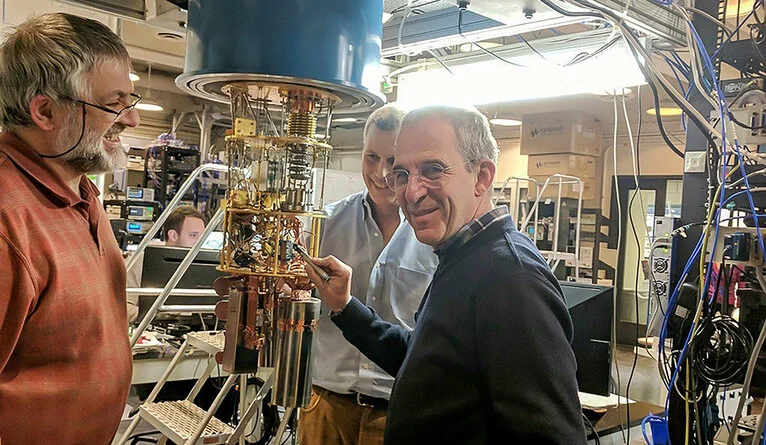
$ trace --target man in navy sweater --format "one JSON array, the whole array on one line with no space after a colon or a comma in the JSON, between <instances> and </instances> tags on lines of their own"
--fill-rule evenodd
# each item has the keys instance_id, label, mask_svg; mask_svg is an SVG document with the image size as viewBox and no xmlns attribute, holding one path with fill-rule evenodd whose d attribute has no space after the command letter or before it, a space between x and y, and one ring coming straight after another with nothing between
<instances>
[{"instance_id":1,"label":"man in navy sweater","mask_svg":"<svg viewBox=\"0 0 766 445\"><path fill-rule=\"evenodd\" d=\"M394 168L386 178L418 240L433 247L440 262L416 316L416 327L411 331L383 321L375 312L350 295L351 269L332 256L315 261L330 273L330 281L324 282L308 267L307 271L330 310L330 318L341 329L345 338L375 363L396 378L390 401L385 436L386 445L439 444L492 444L581 445L586 443L577 391L575 358L571 348L572 326L559 285L532 242L516 229L506 207L494 208L490 199L498 152L486 118L476 110L451 107L427 107L407 113L396 142Z\"/></svg>"}]
</instances>

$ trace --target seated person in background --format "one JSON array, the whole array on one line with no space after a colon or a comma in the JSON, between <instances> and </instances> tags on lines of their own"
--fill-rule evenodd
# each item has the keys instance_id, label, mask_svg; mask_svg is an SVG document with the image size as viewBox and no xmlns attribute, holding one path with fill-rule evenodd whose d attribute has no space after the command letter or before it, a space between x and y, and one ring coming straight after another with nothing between
<instances>
[{"instance_id":1,"label":"seated person in background","mask_svg":"<svg viewBox=\"0 0 766 445\"><path fill-rule=\"evenodd\" d=\"M195 244L200 234L204 231L206 223L203 214L195 208L191 206L181 206L172 211L163 227L165 243L165 246L191 248Z\"/></svg>"},{"instance_id":2,"label":"seated person in background","mask_svg":"<svg viewBox=\"0 0 766 445\"><path fill-rule=\"evenodd\" d=\"M205 219L202 213L192 206L180 206L172 211L165 223L163 227L165 246L190 248L195 244L198 238L205 228ZM140 252L140 257L136 262L131 270L128 271L127 284L127 288L137 288L141 287L143 260L143 252ZM138 306L138 295L134 294L128 294L127 299L128 321L131 323L137 321L139 311Z\"/></svg>"}]
</instances>

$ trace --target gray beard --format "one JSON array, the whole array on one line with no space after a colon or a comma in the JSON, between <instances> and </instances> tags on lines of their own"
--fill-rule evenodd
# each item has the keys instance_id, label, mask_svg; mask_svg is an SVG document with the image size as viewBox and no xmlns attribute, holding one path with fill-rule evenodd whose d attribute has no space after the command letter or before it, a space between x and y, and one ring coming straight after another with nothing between
<instances>
[{"instance_id":1,"label":"gray beard","mask_svg":"<svg viewBox=\"0 0 766 445\"><path fill-rule=\"evenodd\" d=\"M127 154L122 150L118 150L113 154L107 153L103 145L103 135L90 130L86 125L82 139L74 150L62 158L70 167L83 174L97 174L111 172L125 167L127 163ZM83 117L81 112L75 112L70 115L65 122L64 129L59 135L57 145L66 150L77 144L82 128L82 121Z\"/></svg>"}]
</instances>

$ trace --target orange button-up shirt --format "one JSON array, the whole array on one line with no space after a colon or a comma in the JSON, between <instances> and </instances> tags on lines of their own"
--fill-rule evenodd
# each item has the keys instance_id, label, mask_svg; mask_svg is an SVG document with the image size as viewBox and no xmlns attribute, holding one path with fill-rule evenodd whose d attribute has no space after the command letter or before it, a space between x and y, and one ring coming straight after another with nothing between
<instances>
[{"instance_id":1,"label":"orange button-up shirt","mask_svg":"<svg viewBox=\"0 0 766 445\"><path fill-rule=\"evenodd\" d=\"M29 444L109 444L118 428L130 387L132 368L126 317L126 275L124 263L94 185L84 176L80 182L80 197L42 163L42 159L20 139L3 131L0 135L0 442L4 445Z\"/></svg>"}]
</instances>

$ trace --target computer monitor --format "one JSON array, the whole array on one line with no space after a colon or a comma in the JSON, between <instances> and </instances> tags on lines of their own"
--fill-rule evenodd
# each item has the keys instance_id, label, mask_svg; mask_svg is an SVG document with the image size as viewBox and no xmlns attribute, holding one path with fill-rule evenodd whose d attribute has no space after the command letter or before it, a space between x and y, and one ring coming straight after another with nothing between
<instances>
[{"instance_id":1,"label":"computer monitor","mask_svg":"<svg viewBox=\"0 0 766 445\"><path fill-rule=\"evenodd\" d=\"M611 337L613 318L613 288L595 285L566 282L560 282L573 325L574 335L572 345L577 363L577 379L580 392L609 396L610 391L609 387L611 368Z\"/></svg>"},{"instance_id":2,"label":"computer monitor","mask_svg":"<svg viewBox=\"0 0 766 445\"><path fill-rule=\"evenodd\" d=\"M148 245L144 253L141 286L152 288L163 288L189 252L188 248ZM186 289L213 289L213 283L217 277L225 275L221 272L216 270L219 264L219 251L209 250L200 250L196 257L190 265L176 287Z\"/></svg>"},{"instance_id":3,"label":"computer monitor","mask_svg":"<svg viewBox=\"0 0 766 445\"><path fill-rule=\"evenodd\" d=\"M175 247L148 245L144 253L141 281L141 288L164 288L190 249ZM219 251L209 250L200 250L197 256L190 265L176 287L178 289L212 289L215 279L226 274L215 269L219 264ZM219 299L215 296L170 296L165 305L215 305ZM146 313L157 297L140 295L139 300L139 319Z\"/></svg>"},{"instance_id":4,"label":"computer monitor","mask_svg":"<svg viewBox=\"0 0 766 445\"><path fill-rule=\"evenodd\" d=\"M222 248L224 240L224 236L223 232L219 231L214 231L210 233L210 234L204 242L201 249L206 249L218 251Z\"/></svg>"}]
</instances>

